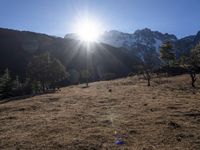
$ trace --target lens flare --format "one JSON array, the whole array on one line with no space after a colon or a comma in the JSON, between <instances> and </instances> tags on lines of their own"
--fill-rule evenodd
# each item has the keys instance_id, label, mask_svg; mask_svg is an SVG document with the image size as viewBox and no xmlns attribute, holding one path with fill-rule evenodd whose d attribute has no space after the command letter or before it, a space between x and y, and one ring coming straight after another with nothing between
<instances>
[{"instance_id":1,"label":"lens flare","mask_svg":"<svg viewBox=\"0 0 200 150\"><path fill-rule=\"evenodd\" d=\"M89 20L84 20L80 22L76 25L76 31L81 41L85 41L89 42L94 41L98 41L98 39L101 33L101 29L99 24L97 22Z\"/></svg>"}]
</instances>

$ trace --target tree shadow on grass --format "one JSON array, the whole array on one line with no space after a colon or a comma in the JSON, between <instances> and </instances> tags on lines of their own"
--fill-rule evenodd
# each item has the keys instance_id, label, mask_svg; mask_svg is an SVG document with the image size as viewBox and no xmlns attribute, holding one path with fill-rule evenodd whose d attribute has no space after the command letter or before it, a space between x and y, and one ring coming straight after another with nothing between
<instances>
[{"instance_id":1,"label":"tree shadow on grass","mask_svg":"<svg viewBox=\"0 0 200 150\"><path fill-rule=\"evenodd\" d=\"M0 104L8 103L9 102L22 100L36 96L41 95L48 94L52 94L57 92L57 90L50 90L52 91L48 91L40 93L27 95L20 96L7 98L5 99L0 99Z\"/></svg>"}]
</instances>

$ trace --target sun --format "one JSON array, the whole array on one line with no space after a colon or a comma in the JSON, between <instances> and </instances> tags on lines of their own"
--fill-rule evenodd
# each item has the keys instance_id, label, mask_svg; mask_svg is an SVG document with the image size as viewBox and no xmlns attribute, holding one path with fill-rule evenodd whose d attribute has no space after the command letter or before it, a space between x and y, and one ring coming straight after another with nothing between
<instances>
[{"instance_id":1,"label":"sun","mask_svg":"<svg viewBox=\"0 0 200 150\"><path fill-rule=\"evenodd\" d=\"M80 38L81 41L91 42L95 41L99 41L98 40L100 36L101 32L100 24L97 23L97 22L89 20L84 20L80 22L76 25L76 27L77 33L79 38Z\"/></svg>"}]
</instances>

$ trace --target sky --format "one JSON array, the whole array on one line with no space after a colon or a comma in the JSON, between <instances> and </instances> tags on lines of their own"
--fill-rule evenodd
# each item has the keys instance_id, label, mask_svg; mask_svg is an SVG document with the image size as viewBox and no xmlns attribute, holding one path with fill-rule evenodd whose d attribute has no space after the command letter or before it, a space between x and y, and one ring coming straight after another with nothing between
<instances>
[{"instance_id":1,"label":"sky","mask_svg":"<svg viewBox=\"0 0 200 150\"><path fill-rule=\"evenodd\" d=\"M86 17L87 17L101 24L103 30L107 31L112 30L118 30L123 32L132 33L138 29L149 28L154 31L159 31L163 33L169 33L174 34L180 38L186 36L196 34L200 29L200 0L0 0L0 27L13 29L30 31L44 33L51 35L60 36L62 37L66 34L75 32L74 27L78 21Z\"/></svg>"}]
</instances>

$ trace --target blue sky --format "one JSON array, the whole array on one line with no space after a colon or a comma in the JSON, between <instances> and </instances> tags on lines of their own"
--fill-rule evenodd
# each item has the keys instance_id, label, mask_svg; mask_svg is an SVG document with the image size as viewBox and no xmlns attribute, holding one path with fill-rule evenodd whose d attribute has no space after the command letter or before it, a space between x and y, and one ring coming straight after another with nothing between
<instances>
[{"instance_id":1,"label":"blue sky","mask_svg":"<svg viewBox=\"0 0 200 150\"><path fill-rule=\"evenodd\" d=\"M38 32L50 34L50 35L63 36L68 33L74 32L73 27L78 20L86 16L95 20L98 20L102 25L104 30L113 30L111 29L119 30L123 32L133 33L135 30L145 28L145 27L165 33L166 32L175 34L180 38L189 35L196 34L200 29L200 0L0 0L0 27Z\"/></svg>"}]
</instances>

